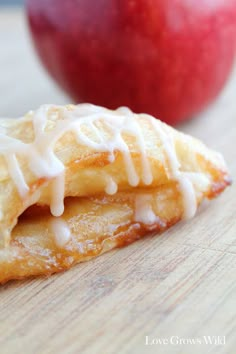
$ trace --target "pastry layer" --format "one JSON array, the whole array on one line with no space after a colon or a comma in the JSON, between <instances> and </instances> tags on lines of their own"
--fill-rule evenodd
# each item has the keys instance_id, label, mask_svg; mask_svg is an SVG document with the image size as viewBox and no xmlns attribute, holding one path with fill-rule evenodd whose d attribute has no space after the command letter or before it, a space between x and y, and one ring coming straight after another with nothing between
<instances>
[{"instance_id":1,"label":"pastry layer","mask_svg":"<svg viewBox=\"0 0 236 354\"><path fill-rule=\"evenodd\" d=\"M124 246L152 232L162 232L182 219L183 209L182 196L177 183L172 182L154 189L143 189L133 192L120 192L113 196L101 195L96 197L82 198L67 198L65 202L65 211L62 217L58 218L52 216L48 207L31 207L22 215L12 233L12 238L8 247L0 249L0 284L10 280L39 275L48 275L65 270L80 262L86 261L116 247ZM195 187L197 198L198 206L204 198L213 198L222 189L220 184L215 189L209 188L203 193Z\"/></svg>"}]
</instances>

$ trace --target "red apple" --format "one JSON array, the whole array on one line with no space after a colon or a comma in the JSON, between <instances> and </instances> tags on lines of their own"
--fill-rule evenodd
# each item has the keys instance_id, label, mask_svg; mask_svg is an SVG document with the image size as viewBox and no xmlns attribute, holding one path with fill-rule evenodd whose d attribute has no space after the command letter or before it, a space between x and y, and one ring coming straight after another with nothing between
<instances>
[{"instance_id":1,"label":"red apple","mask_svg":"<svg viewBox=\"0 0 236 354\"><path fill-rule=\"evenodd\" d=\"M65 91L76 101L85 101L113 108L125 105L137 112L147 112L172 124L188 118L203 109L218 95L230 73L234 59L236 44L236 0L63 0L26 0L30 28L37 51L47 70Z\"/></svg>"}]
</instances>

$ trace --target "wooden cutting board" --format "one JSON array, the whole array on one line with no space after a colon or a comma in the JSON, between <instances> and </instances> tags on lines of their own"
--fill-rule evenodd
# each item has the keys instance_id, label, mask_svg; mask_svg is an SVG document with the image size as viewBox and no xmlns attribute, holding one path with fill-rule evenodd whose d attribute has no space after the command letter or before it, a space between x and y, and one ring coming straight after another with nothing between
<instances>
[{"instance_id":1,"label":"wooden cutting board","mask_svg":"<svg viewBox=\"0 0 236 354\"><path fill-rule=\"evenodd\" d=\"M0 354L93 353L133 353L236 353L236 190L234 185L221 196L199 212L195 219L178 225L160 236L148 237L121 250L116 250L87 263L81 264L66 273L40 279L12 282L0 288ZM64 103L69 101L52 83L42 70L33 53L29 41L23 14L18 10L0 11L0 116L17 116L44 103ZM224 92L218 100L209 110L192 121L179 128L204 140L207 144L223 153L231 169L233 178L236 179L236 72ZM219 344L204 344L207 339Z\"/></svg>"}]
</instances>

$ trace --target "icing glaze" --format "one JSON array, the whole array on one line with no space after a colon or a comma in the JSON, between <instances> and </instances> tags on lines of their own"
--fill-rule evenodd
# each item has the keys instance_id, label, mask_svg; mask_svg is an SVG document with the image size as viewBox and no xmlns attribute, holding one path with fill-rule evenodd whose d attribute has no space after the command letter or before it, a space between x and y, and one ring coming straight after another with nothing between
<instances>
[{"instance_id":1,"label":"icing glaze","mask_svg":"<svg viewBox=\"0 0 236 354\"><path fill-rule=\"evenodd\" d=\"M187 219L192 217L195 215L197 207L197 203L195 195L195 191L193 185L191 181L185 173L180 171L180 166L174 145L173 141L169 135L165 131L162 127L160 121L154 121L151 116L149 118L162 143L165 153L168 165L169 173L172 180L176 180L178 183L181 194L182 194L184 210L183 211L183 218Z\"/></svg>"},{"instance_id":2,"label":"icing glaze","mask_svg":"<svg viewBox=\"0 0 236 354\"><path fill-rule=\"evenodd\" d=\"M8 167L9 172L12 179L13 179L16 186L20 195L22 198L28 193L29 189L28 185L26 183L22 172L17 161L15 154L9 154L6 160Z\"/></svg>"},{"instance_id":3,"label":"icing glaze","mask_svg":"<svg viewBox=\"0 0 236 354\"><path fill-rule=\"evenodd\" d=\"M138 194L136 197L135 202L135 206L134 221L146 224L148 225L153 224L159 221L159 219L156 215L152 207L152 199L153 199L152 195L146 194Z\"/></svg>"},{"instance_id":4,"label":"icing glaze","mask_svg":"<svg viewBox=\"0 0 236 354\"><path fill-rule=\"evenodd\" d=\"M109 152L110 156L109 161L113 162L115 158L114 154L115 150L121 151L129 184L134 187L140 183L140 178L145 185L150 185L153 180L151 165L146 152L146 143L139 122L138 115L133 114L128 108L122 107L115 111L110 111L101 107L87 104L83 104L74 107L72 110L65 107L46 105L41 107L35 112L30 112L32 117L34 133L34 141L28 144L6 135L4 130L0 130L0 152L4 157L8 166L9 173L19 193L22 198L28 197L29 187L26 182L17 160L18 153L27 159L29 167L32 173L39 178L46 178L52 181L50 210L53 216L60 217L64 211L64 185L65 167L54 152L55 143L68 131L73 133L79 143L95 151ZM183 198L184 212L184 217L189 218L195 214L197 205L193 184L187 174L180 171L180 166L171 136L165 131L164 124L149 115L142 114L141 116L151 124L157 136L161 141L169 177L177 182ZM138 210L135 218L148 222L154 221L156 217L150 206L150 202L146 197L138 200ZM140 153L141 178L137 172L131 154L130 149L123 137L124 132L133 137ZM111 195L117 193L118 185L109 177L105 189L106 193ZM110 133L109 136L99 129L99 123L102 119ZM54 124L53 129L47 129L48 117ZM57 120L56 114L59 114L61 119ZM142 202L146 207L140 207Z\"/></svg>"},{"instance_id":5,"label":"icing glaze","mask_svg":"<svg viewBox=\"0 0 236 354\"><path fill-rule=\"evenodd\" d=\"M109 176L106 187L105 188L105 192L109 195L113 195L117 193L118 187L115 181L110 177Z\"/></svg>"},{"instance_id":6,"label":"icing glaze","mask_svg":"<svg viewBox=\"0 0 236 354\"><path fill-rule=\"evenodd\" d=\"M51 200L50 207L52 215L57 216L57 217L62 215L64 211L64 189L65 183L64 172L63 172L55 178L52 184L51 195Z\"/></svg>"},{"instance_id":7,"label":"icing glaze","mask_svg":"<svg viewBox=\"0 0 236 354\"><path fill-rule=\"evenodd\" d=\"M50 223L50 227L52 232L53 233L55 242L58 247L61 248L65 247L65 245L69 242L71 238L71 234L70 229L66 222L63 219L54 217L51 221Z\"/></svg>"}]
</instances>

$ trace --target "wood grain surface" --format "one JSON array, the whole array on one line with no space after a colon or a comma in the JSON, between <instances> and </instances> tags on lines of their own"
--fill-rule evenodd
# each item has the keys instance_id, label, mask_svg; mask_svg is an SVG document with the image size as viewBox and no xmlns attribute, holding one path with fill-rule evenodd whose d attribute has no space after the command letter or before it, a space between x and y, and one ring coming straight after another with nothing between
<instances>
[{"instance_id":1,"label":"wood grain surface","mask_svg":"<svg viewBox=\"0 0 236 354\"><path fill-rule=\"evenodd\" d=\"M201 209L195 219L179 224L160 236L147 237L123 249L113 251L94 260L77 266L65 273L48 278L11 282L0 288L0 354L6 354L97 353L101 354L178 353L186 354L191 353L236 353L236 190L234 184L222 196ZM40 66L32 50L28 36L23 12L14 10L0 10L0 116L18 116L42 103L64 103L70 101L54 85ZM236 179L236 73L234 73L224 92L209 110L192 121L179 128L204 140L207 144L223 153L229 165L234 179ZM204 336L225 336L225 344L204 344ZM190 344L189 340L198 340L203 343ZM150 344L154 338L157 344ZM181 340L189 343L184 345Z\"/></svg>"}]
</instances>

